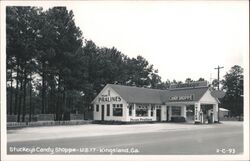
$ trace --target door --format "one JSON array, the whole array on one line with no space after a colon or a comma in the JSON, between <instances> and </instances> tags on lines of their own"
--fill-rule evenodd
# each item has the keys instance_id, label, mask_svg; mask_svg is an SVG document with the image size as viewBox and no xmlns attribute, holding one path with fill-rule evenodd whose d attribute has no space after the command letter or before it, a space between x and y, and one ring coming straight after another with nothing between
<instances>
[{"instance_id":1,"label":"door","mask_svg":"<svg viewBox=\"0 0 250 161\"><path fill-rule=\"evenodd\" d=\"M104 110L104 105L102 105L101 114L101 120L104 121L104 112L105 108Z\"/></svg>"},{"instance_id":2,"label":"door","mask_svg":"<svg viewBox=\"0 0 250 161\"><path fill-rule=\"evenodd\" d=\"M166 117L168 122L169 120L169 106L167 106L167 113L166 111L167 116Z\"/></svg>"},{"instance_id":3,"label":"door","mask_svg":"<svg viewBox=\"0 0 250 161\"><path fill-rule=\"evenodd\" d=\"M161 121L161 109L157 109L156 112L156 119L157 121Z\"/></svg>"},{"instance_id":4,"label":"door","mask_svg":"<svg viewBox=\"0 0 250 161\"><path fill-rule=\"evenodd\" d=\"M194 122L194 117L195 113L193 112L195 112L194 107L194 105L187 105L186 108L186 121L189 122Z\"/></svg>"}]
</instances>

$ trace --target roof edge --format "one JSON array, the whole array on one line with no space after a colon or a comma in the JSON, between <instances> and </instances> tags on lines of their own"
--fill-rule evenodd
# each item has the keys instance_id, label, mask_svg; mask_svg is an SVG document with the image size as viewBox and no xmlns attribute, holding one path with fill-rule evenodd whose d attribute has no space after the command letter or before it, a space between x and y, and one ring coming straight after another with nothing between
<instances>
[{"instance_id":1,"label":"roof edge","mask_svg":"<svg viewBox=\"0 0 250 161\"><path fill-rule=\"evenodd\" d=\"M104 91L109 85L110 87L110 84L106 84L105 86L96 96L91 102L92 105L100 94L100 92L101 94L103 90Z\"/></svg>"}]
</instances>

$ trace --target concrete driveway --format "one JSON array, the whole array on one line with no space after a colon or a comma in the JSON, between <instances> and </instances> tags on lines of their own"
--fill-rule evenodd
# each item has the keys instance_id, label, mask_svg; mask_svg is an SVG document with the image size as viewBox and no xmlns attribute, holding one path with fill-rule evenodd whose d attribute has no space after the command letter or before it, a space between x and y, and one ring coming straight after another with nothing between
<instances>
[{"instance_id":1,"label":"concrete driveway","mask_svg":"<svg viewBox=\"0 0 250 161\"><path fill-rule=\"evenodd\" d=\"M122 125L112 125L90 124L83 125L61 126L57 126L37 127L33 127L18 129L7 130L7 142L29 141L34 140L54 139L71 138L83 137L102 136L113 135L132 134L145 133L158 132L179 131L196 130L214 128L219 128L223 126L243 126L243 122L237 122L229 121L227 122L222 122L222 124L208 124L198 125L183 123L164 123L144 124Z\"/></svg>"}]
</instances>

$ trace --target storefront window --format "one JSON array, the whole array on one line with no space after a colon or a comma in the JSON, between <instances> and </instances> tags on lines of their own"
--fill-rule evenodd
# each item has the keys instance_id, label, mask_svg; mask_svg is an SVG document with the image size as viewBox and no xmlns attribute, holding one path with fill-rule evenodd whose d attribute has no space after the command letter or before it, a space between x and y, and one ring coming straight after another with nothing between
<instances>
[{"instance_id":1,"label":"storefront window","mask_svg":"<svg viewBox=\"0 0 250 161\"><path fill-rule=\"evenodd\" d=\"M190 118L193 118L194 116L194 105L187 105L186 108L186 116Z\"/></svg>"},{"instance_id":2,"label":"storefront window","mask_svg":"<svg viewBox=\"0 0 250 161\"><path fill-rule=\"evenodd\" d=\"M179 116L181 115L181 107L177 106L172 106L172 115Z\"/></svg>"},{"instance_id":3,"label":"storefront window","mask_svg":"<svg viewBox=\"0 0 250 161\"><path fill-rule=\"evenodd\" d=\"M132 112L133 106L131 103L129 106L129 116L132 116Z\"/></svg>"},{"instance_id":4,"label":"storefront window","mask_svg":"<svg viewBox=\"0 0 250 161\"><path fill-rule=\"evenodd\" d=\"M110 116L110 104L107 104L107 116Z\"/></svg>"},{"instance_id":5,"label":"storefront window","mask_svg":"<svg viewBox=\"0 0 250 161\"><path fill-rule=\"evenodd\" d=\"M156 108L159 109L161 108L161 105L156 105Z\"/></svg>"},{"instance_id":6,"label":"storefront window","mask_svg":"<svg viewBox=\"0 0 250 161\"><path fill-rule=\"evenodd\" d=\"M96 112L99 112L99 105L96 105Z\"/></svg>"},{"instance_id":7,"label":"storefront window","mask_svg":"<svg viewBox=\"0 0 250 161\"><path fill-rule=\"evenodd\" d=\"M151 115L153 118L153 107L151 107Z\"/></svg>"},{"instance_id":8,"label":"storefront window","mask_svg":"<svg viewBox=\"0 0 250 161\"><path fill-rule=\"evenodd\" d=\"M113 108L113 116L122 116L123 114L123 109L121 108Z\"/></svg>"},{"instance_id":9,"label":"storefront window","mask_svg":"<svg viewBox=\"0 0 250 161\"><path fill-rule=\"evenodd\" d=\"M144 117L148 116L148 109L146 108L136 108L136 116L139 117Z\"/></svg>"}]
</instances>

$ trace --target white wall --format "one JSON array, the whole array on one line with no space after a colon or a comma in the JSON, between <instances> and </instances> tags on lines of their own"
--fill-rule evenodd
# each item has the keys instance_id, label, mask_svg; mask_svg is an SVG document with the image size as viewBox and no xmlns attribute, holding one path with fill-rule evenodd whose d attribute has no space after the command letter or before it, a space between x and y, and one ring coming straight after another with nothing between
<instances>
[{"instance_id":1,"label":"white wall","mask_svg":"<svg viewBox=\"0 0 250 161\"><path fill-rule=\"evenodd\" d=\"M218 104L214 104L213 107L213 115L214 121L218 121Z\"/></svg>"},{"instance_id":2,"label":"white wall","mask_svg":"<svg viewBox=\"0 0 250 161\"><path fill-rule=\"evenodd\" d=\"M168 121L171 121L172 113L172 106L168 106L169 110L168 108L169 112L169 117L168 115L169 119Z\"/></svg>"},{"instance_id":3,"label":"white wall","mask_svg":"<svg viewBox=\"0 0 250 161\"><path fill-rule=\"evenodd\" d=\"M182 105L181 108L181 116L183 116L186 120L186 105Z\"/></svg>"},{"instance_id":4,"label":"white wall","mask_svg":"<svg viewBox=\"0 0 250 161\"><path fill-rule=\"evenodd\" d=\"M121 101L117 102L99 102L98 97L101 97L103 95L108 95L108 91L110 91L110 96L112 97L121 96L111 88L108 86L101 91L93 102L94 108L94 113L93 111L94 116L94 120L101 120L102 110L102 105L104 105L104 120L109 120L122 121L126 121L127 117L127 112L128 114L127 107L127 102L123 99L121 97ZM123 115L121 116L113 116L113 104L123 104ZM110 104L110 116L107 116L107 104ZM96 105L99 104L99 112L96 112Z\"/></svg>"},{"instance_id":5,"label":"white wall","mask_svg":"<svg viewBox=\"0 0 250 161\"><path fill-rule=\"evenodd\" d=\"M218 103L217 99L212 96L209 90L202 96L202 97L199 102L201 104L212 104L213 106L213 121L218 121Z\"/></svg>"},{"instance_id":6,"label":"white wall","mask_svg":"<svg viewBox=\"0 0 250 161\"><path fill-rule=\"evenodd\" d=\"M216 99L212 96L209 90L207 90L207 91L202 97L199 102L202 104L214 104L218 103Z\"/></svg>"},{"instance_id":7,"label":"white wall","mask_svg":"<svg viewBox=\"0 0 250 161\"><path fill-rule=\"evenodd\" d=\"M167 121L167 109L166 105L161 105L161 121Z\"/></svg>"}]
</instances>

